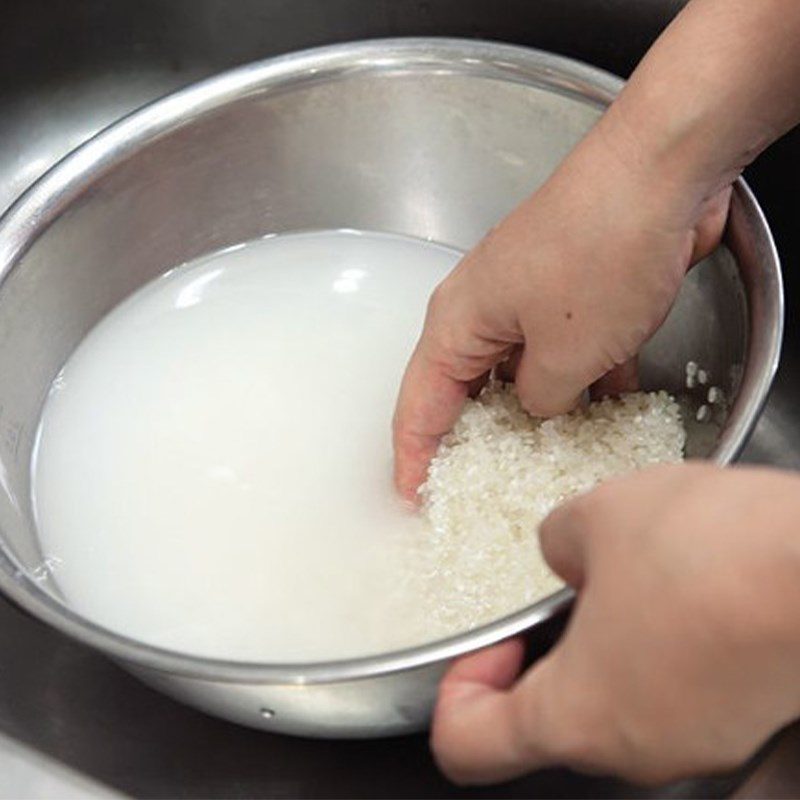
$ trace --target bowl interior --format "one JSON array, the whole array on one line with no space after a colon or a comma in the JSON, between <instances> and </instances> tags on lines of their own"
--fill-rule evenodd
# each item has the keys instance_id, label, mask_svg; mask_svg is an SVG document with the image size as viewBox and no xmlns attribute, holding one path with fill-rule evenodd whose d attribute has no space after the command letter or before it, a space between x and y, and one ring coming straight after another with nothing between
<instances>
[{"instance_id":1,"label":"bowl interior","mask_svg":"<svg viewBox=\"0 0 800 800\"><path fill-rule=\"evenodd\" d=\"M20 572L49 593L58 593L52 575L58 564L38 547L30 497L30 458L40 409L51 380L86 332L128 294L169 268L207 252L272 232L341 227L408 234L466 249L546 177L600 115L602 102L565 84L557 70L513 79L456 62L406 68L390 66L334 71L272 87L252 88L221 104L211 104L105 157L76 191L49 201L47 225L31 220L33 234L15 256L0 290L0 521L1 539ZM689 359L698 362L730 401L736 400L748 343L748 296L733 252L723 247L691 273L666 324L645 349L641 362L643 387L684 392L684 366ZM690 424L688 452L702 457L711 454L726 420L720 411L713 424ZM61 179L84 170L79 156L61 168ZM690 399L690 417L704 398L704 389ZM136 138L135 124L128 124L125 135Z\"/></svg>"}]
</instances>

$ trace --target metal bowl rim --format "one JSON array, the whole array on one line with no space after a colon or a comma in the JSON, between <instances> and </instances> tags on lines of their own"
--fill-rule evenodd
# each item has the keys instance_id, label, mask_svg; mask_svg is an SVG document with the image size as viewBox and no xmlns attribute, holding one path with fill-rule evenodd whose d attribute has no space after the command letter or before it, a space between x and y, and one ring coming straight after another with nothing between
<instances>
[{"instance_id":1,"label":"metal bowl rim","mask_svg":"<svg viewBox=\"0 0 800 800\"><path fill-rule=\"evenodd\" d=\"M63 158L22 195L0 220L0 287L32 242L99 176L157 139L198 118L251 95L289 89L308 83L336 80L356 74L430 70L536 85L601 107L610 103L624 84L621 78L579 61L532 48L487 41L433 37L364 40L320 47L263 60L230 70L158 99L114 123ZM508 616L462 634L406 650L341 661L290 664L269 664L211 659L148 645L99 626L58 602L25 573L0 540L0 589L20 608L70 636L113 657L152 670L196 679L237 683L295 685L329 683L363 679L436 664L515 635L562 612L570 605L575 594L568 587ZM724 440L713 456L718 463L729 463L743 447L766 397L777 367L782 330L783 300L778 256L764 216L750 191L740 178L737 189L740 200L757 219L766 237L766 267L771 277L765 299L772 324L764 333L765 363L747 367L757 371L754 394L723 434Z\"/></svg>"}]
</instances>

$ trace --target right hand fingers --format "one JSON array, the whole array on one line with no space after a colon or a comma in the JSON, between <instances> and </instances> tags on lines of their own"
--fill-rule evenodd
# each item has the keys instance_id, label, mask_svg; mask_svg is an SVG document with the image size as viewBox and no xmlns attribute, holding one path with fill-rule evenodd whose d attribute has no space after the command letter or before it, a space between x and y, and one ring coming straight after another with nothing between
<instances>
[{"instance_id":1,"label":"right hand fingers","mask_svg":"<svg viewBox=\"0 0 800 800\"><path fill-rule=\"evenodd\" d=\"M522 353L515 377L516 392L524 409L534 416L549 418L561 414L567 413L579 405L585 384L568 371L552 370L544 363L536 349L534 341L527 343Z\"/></svg>"},{"instance_id":2,"label":"right hand fingers","mask_svg":"<svg viewBox=\"0 0 800 800\"><path fill-rule=\"evenodd\" d=\"M512 346L502 341L482 338L478 333L473 305L474 294L468 286L458 286L453 290L444 284L433 293L422 334L404 374L393 422L393 439L395 458L395 484L402 497L412 502L416 500L418 487L424 482L428 466L437 449L440 438L453 428L473 384L509 353Z\"/></svg>"},{"instance_id":3,"label":"right hand fingers","mask_svg":"<svg viewBox=\"0 0 800 800\"><path fill-rule=\"evenodd\" d=\"M468 393L468 384L453 378L442 365L432 362L421 342L415 351L407 367L403 380L393 422L394 472L394 483L402 497L411 502L415 502L418 488L425 480L427 468L437 449L440 438L452 428L460 413Z\"/></svg>"},{"instance_id":4,"label":"right hand fingers","mask_svg":"<svg viewBox=\"0 0 800 800\"><path fill-rule=\"evenodd\" d=\"M606 397L616 397L625 393L635 392L639 389L638 372L638 358L634 357L608 372L590 387L590 392L592 399L600 400Z\"/></svg>"}]
</instances>

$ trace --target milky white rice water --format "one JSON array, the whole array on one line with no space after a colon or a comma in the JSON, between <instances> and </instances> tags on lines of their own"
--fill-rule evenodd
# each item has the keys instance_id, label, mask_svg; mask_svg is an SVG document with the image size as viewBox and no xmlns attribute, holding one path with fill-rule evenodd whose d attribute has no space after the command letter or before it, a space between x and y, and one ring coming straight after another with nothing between
<instances>
[{"instance_id":1,"label":"milky white rice water","mask_svg":"<svg viewBox=\"0 0 800 800\"><path fill-rule=\"evenodd\" d=\"M545 423L524 415L511 392L495 385L468 406L454 433L444 442L424 491L425 515L410 514L392 493L390 423L400 376L421 327L428 295L460 257L454 250L409 238L345 231L270 236L181 266L143 288L108 315L80 345L54 382L42 416L33 470L34 500L43 554L58 566L54 578L71 607L98 623L146 642L211 657L278 662L345 658L403 647L464 630L518 608L559 586L539 555L535 526L556 502L607 477L654 462L681 460L683 433L676 404L666 394L634 395Z\"/></svg>"}]
</instances>

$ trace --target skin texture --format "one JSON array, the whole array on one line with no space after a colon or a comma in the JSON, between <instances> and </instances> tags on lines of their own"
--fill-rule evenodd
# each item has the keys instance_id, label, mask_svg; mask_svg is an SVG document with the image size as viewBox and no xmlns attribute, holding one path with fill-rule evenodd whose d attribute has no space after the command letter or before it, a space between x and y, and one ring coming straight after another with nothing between
<instances>
[{"instance_id":1,"label":"skin texture","mask_svg":"<svg viewBox=\"0 0 800 800\"><path fill-rule=\"evenodd\" d=\"M484 783L507 779L545 765L563 764L649 783L724 769L745 759L773 732L800 714L800 533L800 478L772 471L734 470L689 465L655 470L606 485L556 511L541 529L543 552L553 569L578 591L569 630L550 655L520 677L521 645L511 641L457 662L443 683L431 733L434 753L444 772L459 783ZM413 502L441 436L452 427L466 399L494 368L515 379L522 403L531 413L547 416L571 409L590 385L601 394L635 386L635 355L666 317L688 267L716 246L725 225L732 181L757 154L800 119L800 4L794 0L693 0L653 46L611 108L540 189L501 222L462 261L431 297L424 329L404 377L394 419L395 481L401 495Z\"/></svg>"},{"instance_id":2,"label":"skin texture","mask_svg":"<svg viewBox=\"0 0 800 800\"><path fill-rule=\"evenodd\" d=\"M727 213L730 183L760 151L800 119L800 46L800 3L782 0L693 0L651 49L616 102L548 180L468 254L432 296L423 332L404 376L394 420L395 481L400 493L412 503L441 437L453 426L468 395L493 367L512 357L519 395L529 412L547 416L570 409L586 388L633 357L667 314L688 266L718 243ZM631 387L631 367L610 376L603 389Z\"/></svg>"},{"instance_id":3,"label":"skin texture","mask_svg":"<svg viewBox=\"0 0 800 800\"><path fill-rule=\"evenodd\" d=\"M643 784L732 768L754 752L773 732L800 715L800 633L800 538L796 535L800 501L800 478L774 471L690 465L655 468L611 483L558 509L541 528L542 551L555 571L580 594L565 635L554 650L517 680L522 649L514 640L459 661L442 684L433 730L433 750L443 771L457 782L480 783L509 779L538 767L567 763L586 772L613 773ZM752 519L771 520L753 535Z\"/></svg>"},{"instance_id":4,"label":"skin texture","mask_svg":"<svg viewBox=\"0 0 800 800\"><path fill-rule=\"evenodd\" d=\"M452 428L471 389L498 362L512 355L516 364L515 384L524 407L532 413L548 417L574 408L585 388L605 376L605 392L634 387L635 372L626 366L667 315L689 265L713 250L723 230L730 192L726 186L710 199L699 198L691 209L684 208L683 198L653 193L650 177L619 158L607 145L601 131L596 129L538 192L520 206L467 255L436 290L429 303L424 332L404 376L395 419L396 484L404 497L412 502L442 435ZM580 236L572 236L569 229L575 219L581 220Z\"/></svg>"}]
</instances>

